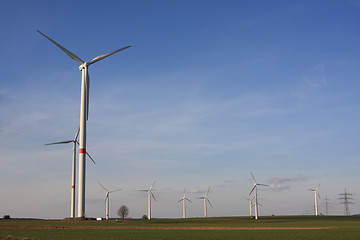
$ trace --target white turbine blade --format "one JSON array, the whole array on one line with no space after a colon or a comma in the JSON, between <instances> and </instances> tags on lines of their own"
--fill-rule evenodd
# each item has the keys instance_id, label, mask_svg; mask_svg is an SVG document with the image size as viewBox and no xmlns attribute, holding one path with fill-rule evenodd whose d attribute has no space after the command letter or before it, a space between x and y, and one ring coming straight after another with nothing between
<instances>
[{"instance_id":1,"label":"white turbine blade","mask_svg":"<svg viewBox=\"0 0 360 240\"><path fill-rule=\"evenodd\" d=\"M250 172L253 179L256 185L256 181L252 173L253 172Z\"/></svg>"},{"instance_id":2,"label":"white turbine blade","mask_svg":"<svg viewBox=\"0 0 360 240\"><path fill-rule=\"evenodd\" d=\"M320 182L316 189L317 191L320 185Z\"/></svg>"},{"instance_id":3,"label":"white turbine blade","mask_svg":"<svg viewBox=\"0 0 360 240\"><path fill-rule=\"evenodd\" d=\"M249 201L250 201L250 199L246 197L242 197L245 199Z\"/></svg>"},{"instance_id":4,"label":"white turbine blade","mask_svg":"<svg viewBox=\"0 0 360 240\"><path fill-rule=\"evenodd\" d=\"M184 200L183 198L179 200L176 202L178 203Z\"/></svg>"},{"instance_id":5,"label":"white turbine blade","mask_svg":"<svg viewBox=\"0 0 360 240\"><path fill-rule=\"evenodd\" d=\"M100 186L108 193L109 191L98 181L97 181Z\"/></svg>"},{"instance_id":6,"label":"white turbine blade","mask_svg":"<svg viewBox=\"0 0 360 240\"><path fill-rule=\"evenodd\" d=\"M188 201L191 203L193 202L187 198L184 199Z\"/></svg>"},{"instance_id":7,"label":"white turbine blade","mask_svg":"<svg viewBox=\"0 0 360 240\"><path fill-rule=\"evenodd\" d=\"M65 144L73 142L73 140L67 140L69 141L64 141L49 143L43 145L50 145L61 144Z\"/></svg>"},{"instance_id":8,"label":"white turbine blade","mask_svg":"<svg viewBox=\"0 0 360 240\"><path fill-rule=\"evenodd\" d=\"M115 190L109 191L109 193L110 193L122 190L124 189L117 189Z\"/></svg>"},{"instance_id":9,"label":"white turbine blade","mask_svg":"<svg viewBox=\"0 0 360 240\"><path fill-rule=\"evenodd\" d=\"M153 193L151 191L150 193L151 195L155 201L156 201L156 200Z\"/></svg>"},{"instance_id":10,"label":"white turbine blade","mask_svg":"<svg viewBox=\"0 0 360 240\"><path fill-rule=\"evenodd\" d=\"M156 181L157 180L155 180L149 190L150 192L152 190L154 185L155 185Z\"/></svg>"},{"instance_id":11,"label":"white turbine blade","mask_svg":"<svg viewBox=\"0 0 360 240\"><path fill-rule=\"evenodd\" d=\"M318 195L319 199L321 199L320 196L319 192Z\"/></svg>"},{"instance_id":12,"label":"white turbine blade","mask_svg":"<svg viewBox=\"0 0 360 240\"><path fill-rule=\"evenodd\" d=\"M206 197L198 197L195 199L204 199Z\"/></svg>"},{"instance_id":13,"label":"white turbine blade","mask_svg":"<svg viewBox=\"0 0 360 240\"><path fill-rule=\"evenodd\" d=\"M138 190L136 191L148 192L150 190Z\"/></svg>"},{"instance_id":14,"label":"white turbine blade","mask_svg":"<svg viewBox=\"0 0 360 240\"><path fill-rule=\"evenodd\" d=\"M78 127L77 131L74 138L74 141L77 141L78 136L80 131L80 127Z\"/></svg>"},{"instance_id":15,"label":"white turbine blade","mask_svg":"<svg viewBox=\"0 0 360 240\"><path fill-rule=\"evenodd\" d=\"M52 42L62 50L70 57L75 60L81 63L84 63L84 61L82 60L74 54L69 51L53 40L38 30L36 31Z\"/></svg>"},{"instance_id":16,"label":"white turbine blade","mask_svg":"<svg viewBox=\"0 0 360 240\"><path fill-rule=\"evenodd\" d=\"M86 151L86 155L91 159L94 164L96 164L96 163L89 153ZM77 145L79 145L79 143L80 142L76 141Z\"/></svg>"},{"instance_id":17,"label":"white turbine blade","mask_svg":"<svg viewBox=\"0 0 360 240\"><path fill-rule=\"evenodd\" d=\"M250 196L251 194L254 190L256 187L256 185L254 185L254 186L250 193L249 194Z\"/></svg>"},{"instance_id":18,"label":"white turbine blade","mask_svg":"<svg viewBox=\"0 0 360 240\"><path fill-rule=\"evenodd\" d=\"M212 207L213 207L209 199L206 199L210 205Z\"/></svg>"},{"instance_id":19,"label":"white turbine blade","mask_svg":"<svg viewBox=\"0 0 360 240\"><path fill-rule=\"evenodd\" d=\"M263 186L268 186L270 185L264 184L258 184L256 185Z\"/></svg>"},{"instance_id":20,"label":"white turbine blade","mask_svg":"<svg viewBox=\"0 0 360 240\"><path fill-rule=\"evenodd\" d=\"M90 65L99 61L109 56L118 52L126 49L132 46L126 46L126 47L110 52L106 54L101 55L96 57L89 62L89 66Z\"/></svg>"},{"instance_id":21,"label":"white turbine blade","mask_svg":"<svg viewBox=\"0 0 360 240\"><path fill-rule=\"evenodd\" d=\"M91 159L94 164L96 164L96 163L93 158L92 158L88 152L86 152L86 155Z\"/></svg>"},{"instance_id":22,"label":"white turbine blade","mask_svg":"<svg viewBox=\"0 0 360 240\"><path fill-rule=\"evenodd\" d=\"M206 197L208 196L210 189L210 187L209 187L207 192Z\"/></svg>"},{"instance_id":23,"label":"white turbine blade","mask_svg":"<svg viewBox=\"0 0 360 240\"><path fill-rule=\"evenodd\" d=\"M314 189L307 189L311 191L317 191Z\"/></svg>"}]
</instances>

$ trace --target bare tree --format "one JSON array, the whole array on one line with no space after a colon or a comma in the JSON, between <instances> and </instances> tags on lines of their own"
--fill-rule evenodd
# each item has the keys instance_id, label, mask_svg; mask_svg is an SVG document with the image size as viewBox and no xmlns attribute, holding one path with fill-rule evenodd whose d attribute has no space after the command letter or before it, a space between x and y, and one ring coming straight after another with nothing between
<instances>
[{"instance_id":1,"label":"bare tree","mask_svg":"<svg viewBox=\"0 0 360 240\"><path fill-rule=\"evenodd\" d=\"M129 212L129 210L127 206L123 205L122 205L118 211L118 216L122 218L124 220L128 214Z\"/></svg>"}]
</instances>

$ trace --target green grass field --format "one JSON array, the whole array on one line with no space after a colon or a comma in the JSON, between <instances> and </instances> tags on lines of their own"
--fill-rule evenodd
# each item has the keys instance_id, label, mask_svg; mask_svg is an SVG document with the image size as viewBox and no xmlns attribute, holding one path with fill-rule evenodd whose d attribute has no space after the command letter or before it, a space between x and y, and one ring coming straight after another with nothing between
<instances>
[{"instance_id":1,"label":"green grass field","mask_svg":"<svg viewBox=\"0 0 360 240\"><path fill-rule=\"evenodd\" d=\"M0 220L0 239L34 239L38 240L47 239L134 239L204 239L208 240L217 239L273 239L279 240L286 239L295 240L306 239L343 240L360 239L360 216L355 216L348 217L342 216L321 216L317 217L309 216L284 216L280 217L264 217L258 220L255 220L244 217L229 217L200 219L154 219L148 220L130 219L123 222L111 221L73 221L51 220ZM176 229L149 229L155 227L161 228L184 227L197 227L201 228L208 227L232 227L255 228L269 228L271 229L237 230L194 230L184 229L180 230ZM148 229L61 229L62 227L76 227L144 227ZM42 226L46 229L13 228L4 228L5 225L28 226ZM326 227L333 227L333 229L272 229L270 228L303 228ZM47 229L46 226L51 227L59 227L52 229Z\"/></svg>"}]
</instances>

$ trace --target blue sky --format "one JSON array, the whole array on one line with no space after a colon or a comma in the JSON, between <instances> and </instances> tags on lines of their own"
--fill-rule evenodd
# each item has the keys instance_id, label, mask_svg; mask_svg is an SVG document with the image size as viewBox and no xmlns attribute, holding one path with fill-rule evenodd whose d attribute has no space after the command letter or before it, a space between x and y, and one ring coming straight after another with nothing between
<instances>
[{"instance_id":1,"label":"blue sky","mask_svg":"<svg viewBox=\"0 0 360 240\"><path fill-rule=\"evenodd\" d=\"M344 208L338 199L345 187L355 198L350 213L359 213L360 149L359 135L360 107L360 35L358 27L360 20L360 0L254 1L104 1L14 1L2 0L0 4L1 47L0 108L0 187L2 194L0 214L19 217L63 218L70 215L71 145L44 147L44 143L72 139L79 124L81 72L77 69L79 64L35 31L40 30L86 61L100 55L128 45L133 46L91 66L89 70L91 78L87 149L98 164L87 164L86 215L95 217L103 216L105 195L97 180L110 189L125 189L111 195L111 216L115 217L117 209L123 204L129 207L131 217L140 217L147 212L146 195L134 190L148 188L157 179L154 193L157 198L153 205L153 217L181 217L181 206L177 203L185 187L192 202L188 207L188 216L202 216L202 202L197 199L211 186L209 198L214 207L209 209L208 216L248 215L248 202L242 198L252 189L251 170L259 182L271 185L259 190L260 215L304 214L313 212L313 193L306 189L316 187L320 181L320 212L325 212L325 197L330 198L330 214L343 214Z\"/></svg>"}]
</instances>

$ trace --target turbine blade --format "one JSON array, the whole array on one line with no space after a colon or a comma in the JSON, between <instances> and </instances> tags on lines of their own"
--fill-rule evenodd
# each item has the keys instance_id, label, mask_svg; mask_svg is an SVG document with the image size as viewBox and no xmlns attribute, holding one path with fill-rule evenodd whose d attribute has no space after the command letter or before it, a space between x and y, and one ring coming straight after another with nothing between
<instances>
[{"instance_id":1,"label":"turbine blade","mask_svg":"<svg viewBox=\"0 0 360 240\"><path fill-rule=\"evenodd\" d=\"M73 140L67 140L69 141L64 141L49 143L43 145L50 145L61 144L65 144L73 142Z\"/></svg>"},{"instance_id":2,"label":"turbine blade","mask_svg":"<svg viewBox=\"0 0 360 240\"><path fill-rule=\"evenodd\" d=\"M307 189L311 191L317 191L314 189Z\"/></svg>"},{"instance_id":3,"label":"turbine blade","mask_svg":"<svg viewBox=\"0 0 360 240\"><path fill-rule=\"evenodd\" d=\"M79 126L76 133L73 141L77 141L78 136L80 131L80 126Z\"/></svg>"},{"instance_id":4,"label":"turbine blade","mask_svg":"<svg viewBox=\"0 0 360 240\"><path fill-rule=\"evenodd\" d=\"M109 191L109 193L110 193L122 190L124 189L117 189L115 190Z\"/></svg>"},{"instance_id":5,"label":"turbine blade","mask_svg":"<svg viewBox=\"0 0 360 240\"><path fill-rule=\"evenodd\" d=\"M209 199L206 199L210 205L212 207L213 207Z\"/></svg>"},{"instance_id":6,"label":"turbine blade","mask_svg":"<svg viewBox=\"0 0 360 240\"><path fill-rule=\"evenodd\" d=\"M207 197L209 193L210 189L210 187L209 187L205 197Z\"/></svg>"},{"instance_id":7,"label":"turbine blade","mask_svg":"<svg viewBox=\"0 0 360 240\"><path fill-rule=\"evenodd\" d=\"M62 50L71 58L83 64L85 62L82 60L74 54L66 49L56 42L38 30L36 31L52 42Z\"/></svg>"},{"instance_id":8,"label":"turbine blade","mask_svg":"<svg viewBox=\"0 0 360 240\"><path fill-rule=\"evenodd\" d=\"M195 199L204 199L206 197L198 197Z\"/></svg>"},{"instance_id":9,"label":"turbine blade","mask_svg":"<svg viewBox=\"0 0 360 240\"><path fill-rule=\"evenodd\" d=\"M89 62L89 66L90 65L99 61L109 56L118 52L126 49L132 46L127 46L125 47L124 47L120 49L110 52L106 54L101 55L96 57Z\"/></svg>"},{"instance_id":10,"label":"turbine blade","mask_svg":"<svg viewBox=\"0 0 360 240\"><path fill-rule=\"evenodd\" d=\"M156 181L157 180L155 180L149 190L150 192L152 190L154 185L155 185Z\"/></svg>"},{"instance_id":11,"label":"turbine blade","mask_svg":"<svg viewBox=\"0 0 360 240\"><path fill-rule=\"evenodd\" d=\"M86 155L91 159L94 164L96 164L96 163L93 158L92 158L88 152L86 152Z\"/></svg>"},{"instance_id":12,"label":"turbine blade","mask_svg":"<svg viewBox=\"0 0 360 240\"><path fill-rule=\"evenodd\" d=\"M94 164L96 164L96 163L89 153L86 151L86 155L91 159ZM80 142L76 141L77 145L79 145L79 143Z\"/></svg>"},{"instance_id":13,"label":"turbine blade","mask_svg":"<svg viewBox=\"0 0 360 240\"><path fill-rule=\"evenodd\" d=\"M136 191L148 192L148 190L138 190Z\"/></svg>"},{"instance_id":14,"label":"turbine blade","mask_svg":"<svg viewBox=\"0 0 360 240\"><path fill-rule=\"evenodd\" d=\"M156 200L153 193L151 192L150 191L151 195L155 201L156 201Z\"/></svg>"},{"instance_id":15,"label":"turbine blade","mask_svg":"<svg viewBox=\"0 0 360 240\"><path fill-rule=\"evenodd\" d=\"M319 199L321 199L320 196L319 192L318 195Z\"/></svg>"},{"instance_id":16,"label":"turbine blade","mask_svg":"<svg viewBox=\"0 0 360 240\"><path fill-rule=\"evenodd\" d=\"M258 184L256 185L263 186L268 186L270 185L264 184Z\"/></svg>"},{"instance_id":17,"label":"turbine blade","mask_svg":"<svg viewBox=\"0 0 360 240\"><path fill-rule=\"evenodd\" d=\"M252 172L250 172L253 179L256 184L256 181L254 177Z\"/></svg>"},{"instance_id":18,"label":"turbine blade","mask_svg":"<svg viewBox=\"0 0 360 240\"><path fill-rule=\"evenodd\" d=\"M97 181L100 186L108 193L108 190L98 181Z\"/></svg>"},{"instance_id":19,"label":"turbine blade","mask_svg":"<svg viewBox=\"0 0 360 240\"><path fill-rule=\"evenodd\" d=\"M250 193L249 194L250 196L251 194L254 190L256 187L256 185L254 185L254 186Z\"/></svg>"},{"instance_id":20,"label":"turbine blade","mask_svg":"<svg viewBox=\"0 0 360 240\"><path fill-rule=\"evenodd\" d=\"M193 202L187 198L184 199L188 201L191 203Z\"/></svg>"},{"instance_id":21,"label":"turbine blade","mask_svg":"<svg viewBox=\"0 0 360 240\"><path fill-rule=\"evenodd\" d=\"M185 199L181 199L176 202L178 203L184 200Z\"/></svg>"}]
</instances>

